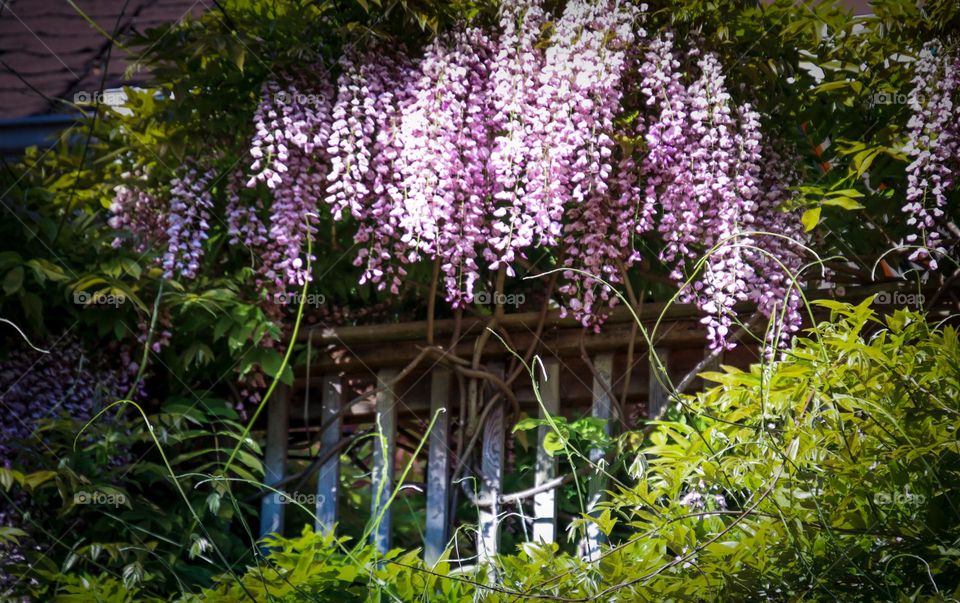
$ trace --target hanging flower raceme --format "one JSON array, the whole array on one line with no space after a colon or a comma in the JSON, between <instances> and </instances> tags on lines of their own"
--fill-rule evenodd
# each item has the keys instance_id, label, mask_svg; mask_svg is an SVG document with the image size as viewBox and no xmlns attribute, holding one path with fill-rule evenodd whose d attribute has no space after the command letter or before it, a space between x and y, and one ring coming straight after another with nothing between
<instances>
[{"instance_id":1,"label":"hanging flower raceme","mask_svg":"<svg viewBox=\"0 0 960 603\"><path fill-rule=\"evenodd\" d=\"M330 205L335 219L340 220L346 210L355 218L362 218L371 200L371 187L373 176L373 166L374 138L385 117L382 110L382 98L391 82L392 67L389 52L379 47L363 54L349 49L340 60L341 73L338 80L336 99L332 109L331 131L326 150L330 160L330 170L327 176L328 184L326 202Z\"/></svg>"},{"instance_id":2,"label":"hanging flower raceme","mask_svg":"<svg viewBox=\"0 0 960 603\"><path fill-rule=\"evenodd\" d=\"M473 301L475 283L480 278L478 261L487 233L493 190L493 181L489 169L493 130L495 126L491 71L497 52L495 43L478 29L468 30L462 41L463 63L466 68L463 125L458 138L465 164L454 211L442 225L441 246L447 251L441 255L441 269L444 275L448 301L460 306Z\"/></svg>"},{"instance_id":3,"label":"hanging flower raceme","mask_svg":"<svg viewBox=\"0 0 960 603\"><path fill-rule=\"evenodd\" d=\"M799 330L802 321L801 308L802 299L798 287L802 285L800 270L803 265L803 247L809 238L801 226L799 210L789 208L791 199L797 194L791 188L799 184L800 178L795 166L800 164L799 153L789 152L790 145L781 139L764 142L761 154L765 161L760 182L753 225L756 232L754 248L744 250L755 273L749 282L748 299L757 304L757 309L765 316L774 318L775 329L768 330L769 344L783 347L789 344L790 336Z\"/></svg>"},{"instance_id":4,"label":"hanging flower raceme","mask_svg":"<svg viewBox=\"0 0 960 603\"><path fill-rule=\"evenodd\" d=\"M167 247L162 260L162 265L165 278L193 279L196 275L204 252L203 243L209 236L210 211L214 208L210 189L215 175L212 171L201 174L193 167L187 169L184 175L171 181L170 204L166 214L166 233Z\"/></svg>"},{"instance_id":5,"label":"hanging flower raceme","mask_svg":"<svg viewBox=\"0 0 960 603\"><path fill-rule=\"evenodd\" d=\"M911 260L924 262L934 271L938 266L938 258L947 252L944 246L945 230L944 219L948 195L956 183L956 173L960 168L960 121L957 116L960 99L960 57L949 56L941 45L935 44L921 51L913 81L914 87L909 100L912 115L908 125L908 140L905 151L912 160L907 169L908 186L903 211L910 215L906 223L915 231L906 237L907 244L921 246L909 255Z\"/></svg>"},{"instance_id":6,"label":"hanging flower raceme","mask_svg":"<svg viewBox=\"0 0 960 603\"><path fill-rule=\"evenodd\" d=\"M553 88L565 92L552 100L558 113L552 131L557 137L548 139L552 162L559 168L550 183L556 206L567 203L567 217L563 226L564 266L598 276L613 284L621 283L621 272L638 258L632 245L634 234L646 227L639 223L636 208L641 201L640 191L635 184L635 166L630 155L625 155L613 137L618 129L615 120L622 110L622 83L628 68L633 67L627 51L635 45L637 33L632 25L637 15L632 6L615 2L572 2L557 25L557 44L547 54L544 80ZM597 302L610 307L618 301L610 287L577 272L565 272L566 283L560 287L576 317L586 326L599 326L606 315Z\"/></svg>"},{"instance_id":7,"label":"hanging flower raceme","mask_svg":"<svg viewBox=\"0 0 960 603\"><path fill-rule=\"evenodd\" d=\"M693 175L686 160L689 139L688 124L688 92L683 82L679 55L674 51L672 35L668 33L652 41L640 67L641 81L640 85L649 116L645 136L647 152L641 164L641 177L645 184L645 196L642 215L650 221L658 210L662 213L659 229L665 236L667 244L661 253L661 259L672 263L686 245L694 243L689 234L689 227L681 231L679 220L683 218L687 196L693 193ZM684 274L675 270L671 275L676 280L682 280Z\"/></svg>"},{"instance_id":8,"label":"hanging flower raceme","mask_svg":"<svg viewBox=\"0 0 960 603\"><path fill-rule=\"evenodd\" d=\"M142 181L141 185L131 184L123 184L116 187L110 209L109 226L115 230L124 232L126 234L116 236L111 243L114 248L120 248L128 239L132 248L136 253L143 254L166 241L165 214L161 209L163 204L153 195L146 190L145 178L142 172L138 172L134 175L124 173L124 177Z\"/></svg>"},{"instance_id":9,"label":"hanging flower raceme","mask_svg":"<svg viewBox=\"0 0 960 603\"><path fill-rule=\"evenodd\" d=\"M34 434L40 420L68 417L78 421L88 421L97 409L124 397L131 386L138 369L127 348L120 347L112 351L108 363L105 356L92 356L85 351L80 342L71 337L55 338L56 346L49 354L29 350L24 343L16 346L0 365L0 389L3 393L4 412L0 414L0 466L10 467L19 450L36 450L37 438L42 439L42 435ZM30 466L29 454L20 458L21 466ZM32 444L25 448L17 448L16 442Z\"/></svg>"},{"instance_id":10,"label":"hanging flower raceme","mask_svg":"<svg viewBox=\"0 0 960 603\"><path fill-rule=\"evenodd\" d=\"M268 81L255 116L255 132L250 151L255 160L250 169L255 172L246 185L253 187L262 181L273 192L273 201L270 208L269 238L263 255L263 271L266 278L280 292L290 286L301 286L310 278L302 255L307 237L315 234L309 216L316 213L318 202L325 196L327 167L326 147L331 133L332 89L324 82L318 87L308 87L300 82L291 82L284 86Z\"/></svg>"},{"instance_id":11,"label":"hanging flower raceme","mask_svg":"<svg viewBox=\"0 0 960 603\"><path fill-rule=\"evenodd\" d=\"M134 180L144 180L144 185L125 183L116 188L108 222L111 227L124 233L113 238L112 246L119 249L127 240L135 253L144 254L154 251L158 252L157 262L162 266L165 278L191 279L195 277L204 253L204 241L208 240L213 202L210 189L214 178L214 172L199 173L196 167L191 167L170 182L169 200L165 202L159 195L148 192L143 172L136 172ZM125 178L130 179L131 174L124 174Z\"/></svg>"},{"instance_id":12,"label":"hanging flower raceme","mask_svg":"<svg viewBox=\"0 0 960 603\"><path fill-rule=\"evenodd\" d=\"M402 51L398 53L383 52L377 54L384 69L378 75L383 78L382 89L373 102L376 130L371 154L370 195L367 202L359 207L358 225L354 240L361 247L353 265L366 267L359 283L376 282L381 288L388 287L393 294L398 294L402 278L407 274L401 263L405 258L406 248L397 236L401 212L395 210L394 200L403 197L398 187L401 178L397 169L397 162L403 151L403 139L397 135L406 106L411 102L417 70ZM351 105L353 111L357 110L357 105Z\"/></svg>"},{"instance_id":13,"label":"hanging flower raceme","mask_svg":"<svg viewBox=\"0 0 960 603\"><path fill-rule=\"evenodd\" d=\"M379 176L387 165L394 175L387 184L373 183L378 196L386 196L385 203L375 204L372 209L388 219L390 225L373 236L380 236L373 247L362 256L368 260L363 281L382 282L385 274L381 267L384 254L411 264L425 256L441 261L448 301L457 306L472 299L473 285L478 276L476 258L489 196L489 184L485 168L488 146L489 111L488 106L489 67L492 57L492 44L480 30L470 29L452 36L439 38L430 44L413 72L404 71L402 81L409 89L400 95L403 105L398 118L393 124L384 124L377 146L376 171ZM372 239L366 232L360 240Z\"/></svg>"},{"instance_id":14,"label":"hanging flower raceme","mask_svg":"<svg viewBox=\"0 0 960 603\"><path fill-rule=\"evenodd\" d=\"M799 296L795 289L788 294L790 280L781 264L762 251L777 255L788 271L797 271L800 265L799 249L782 238L754 235L757 231L779 233L803 243L797 215L781 211L781 204L788 200L790 170L782 166L771 145L764 145L759 115L748 103L737 108L726 88L721 65L714 55L700 56L695 50L681 55L674 50L672 37L668 34L651 42L640 69L642 94L652 112L647 116L646 135L648 153L641 163L640 175L646 186L642 215L648 221L657 209L662 214L658 228L665 242L660 259L674 266L670 276L683 287L696 269L700 270L680 295L680 300L701 307L712 348L732 348L728 337L736 318L735 307L738 302L754 301L762 313L775 319L779 327L771 333L794 332L799 325ZM699 76L687 86L680 68L683 60L695 59Z\"/></svg>"},{"instance_id":15,"label":"hanging flower raceme","mask_svg":"<svg viewBox=\"0 0 960 603\"><path fill-rule=\"evenodd\" d=\"M268 242L267 229L259 214L263 208L262 203L259 198L252 202L242 199L241 186L243 172L238 169L228 180L226 189L227 199L225 211L226 217L227 231L232 245L242 245L254 253L264 248Z\"/></svg>"},{"instance_id":16,"label":"hanging flower raceme","mask_svg":"<svg viewBox=\"0 0 960 603\"><path fill-rule=\"evenodd\" d=\"M708 338L715 347L731 347L726 339L735 318L734 305L747 299L748 285L755 277L744 250L753 244L750 233L756 206L755 198L758 193L760 136L758 115L747 104L739 110L739 125L734 121L728 96L722 89L723 79L717 61L708 56L700 62L703 73L701 81L705 86L694 86L695 111L691 112L694 137L703 136L704 145L698 148L694 159L695 199L702 209L689 209L686 217L698 221L691 229L702 241L703 249L712 250L705 259L703 270L690 298L708 314L702 320L708 331ZM703 102L710 97L716 102ZM683 250L690 257L690 248Z\"/></svg>"},{"instance_id":17,"label":"hanging flower raceme","mask_svg":"<svg viewBox=\"0 0 960 603\"><path fill-rule=\"evenodd\" d=\"M544 51L537 47L545 17L539 2L518 0L501 4L499 43L491 74L490 104L492 109L490 130L500 133L492 139L488 168L492 183L492 213L489 222L484 258L490 268L496 270L503 264L509 267L523 249L537 241L548 245L555 244L559 238L562 207L551 208L544 203L543 183L550 169L545 136L551 118L550 107L543 109L541 95L548 90L540 81L544 66Z\"/></svg>"}]
</instances>

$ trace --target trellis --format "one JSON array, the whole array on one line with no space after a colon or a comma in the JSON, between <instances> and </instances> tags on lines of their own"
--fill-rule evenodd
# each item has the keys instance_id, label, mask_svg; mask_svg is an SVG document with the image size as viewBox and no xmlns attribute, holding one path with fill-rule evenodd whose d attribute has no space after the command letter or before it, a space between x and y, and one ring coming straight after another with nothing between
<instances>
[{"instance_id":1,"label":"trellis","mask_svg":"<svg viewBox=\"0 0 960 603\"><path fill-rule=\"evenodd\" d=\"M531 539L551 543L557 538L557 488L565 479L557 474L557 462L543 447L550 427L539 426L533 489L517 493L503 493L504 449L508 417L515 419L520 412L533 416L586 413L607 420L608 434L620 423L632 424L630 414L641 414L643 419L661 417L674 391L688 390L700 384L696 374L724 363L744 367L759 358L764 322L747 323L735 336L742 341L734 351L721 354L707 350L698 312L691 306L648 303L632 311L624 306L613 311L602 332L592 333L554 311L508 314L494 320L490 317L410 322L386 325L308 328L299 339L309 344L311 362L296 368L293 387L282 387L268 405L265 460L267 484L282 490L318 471L315 507L316 529L328 533L337 522L340 458L345 443L340 437L345 425L369 425L375 439L371 485L373 496L371 516L383 516L370 540L383 552L391 547L392 520L388 500L395 487L395 466L398 428L421 428L437 417L427 439L425 561L435 563L447 546L451 531L452 469L470 455L463 442L450 447L453 423L461 430L473 419L482 461L477 469L478 492L470 495L480 511L476 542L478 562L484 563L497 554L502 506L532 498ZM290 433L306 433L320 448L307 470L295 476L285 476ZM262 493L260 535L283 531L284 505L278 493ZM540 396L535 396L530 375L521 368L519 377L507 384L521 354L530 359L535 353L543 362L534 372ZM464 404L479 401L482 380L503 395L492 397L480 412L467 418ZM605 482L601 475L593 474L588 485L588 513L603 496ZM583 555L593 557L603 535L592 525L580 545ZM849 290L844 300L859 301L878 290L897 291L895 283ZM591 451L591 461L600 461L601 451ZM751 315L750 308L740 308L742 317ZM645 336L644 330L652 336L652 350ZM291 419L301 424L291 432Z\"/></svg>"}]
</instances>

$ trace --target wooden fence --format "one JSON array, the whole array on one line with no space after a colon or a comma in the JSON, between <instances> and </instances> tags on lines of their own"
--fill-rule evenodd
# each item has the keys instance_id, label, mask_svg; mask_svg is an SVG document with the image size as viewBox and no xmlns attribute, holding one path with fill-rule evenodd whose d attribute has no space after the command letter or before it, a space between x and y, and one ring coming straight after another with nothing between
<instances>
[{"instance_id":1,"label":"wooden fence","mask_svg":"<svg viewBox=\"0 0 960 603\"><path fill-rule=\"evenodd\" d=\"M502 508L532 497L532 540L553 543L557 537L557 463L542 445L550 428L539 426L534 487L525 493L503 493L506 433L520 414L543 417L545 412L569 417L589 414L607 420L608 433L660 416L675 389L691 390L701 385L694 375L723 363L744 368L759 358L759 341L766 324L753 325L753 333L740 329L740 346L724 355L705 351L705 334L696 308L680 305L646 304L635 313L653 340L650 346L629 308L616 308L599 334L553 312L507 314L492 324L489 317L380 325L306 329L299 339L308 345L308 362L296 367L293 387L282 387L269 402L266 430L266 482L283 491L295 490L316 471L315 528L326 533L337 523L341 454L345 447L344 432L365 427L375 437L370 489L382 495L372 497L371 517L383 516L371 539L382 552L391 548L391 508L386 504L395 487L398 433L403 434L407 449L419 442L432 418L437 417L426 442L426 514L424 558L433 564L447 545L451 530L452 479L454 472L472 469L479 487L474 500L480 512L475 546L480 564L497 554ZM279 494L266 494L261 501L261 535L282 531L285 505ZM313 450L309 467L296 475L285 475L289 447ZM602 498L605 482L595 475L589 481L588 510ZM589 557L597 550L601 534L590 529L580 549ZM542 361L533 381L519 359L530 361L535 353ZM469 464L474 445L482 451L477 467ZM847 297L861 299L872 290L858 288ZM601 451L591 452L595 462Z\"/></svg>"}]
</instances>

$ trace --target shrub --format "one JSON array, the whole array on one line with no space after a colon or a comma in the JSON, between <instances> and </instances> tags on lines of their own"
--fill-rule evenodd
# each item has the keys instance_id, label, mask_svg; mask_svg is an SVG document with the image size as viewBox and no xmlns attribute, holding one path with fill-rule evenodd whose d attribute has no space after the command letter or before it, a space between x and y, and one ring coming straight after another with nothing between
<instances>
[{"instance_id":1,"label":"shrub","mask_svg":"<svg viewBox=\"0 0 960 603\"><path fill-rule=\"evenodd\" d=\"M683 397L673 420L658 421L635 449L638 433L625 434L619 441L632 469L594 516L580 519L597 523L610 540L597 563L556 552L558 547L523 544L516 554L499 557L495 567L463 570L446 559L433 568L422 567L415 551L394 551L380 558L367 545L356 546L306 531L296 539L270 541L276 550L239 580L224 575L217 586L187 600L235 601L250 593L257 599L340 601L351 600L466 601L482 595L487 601L540 600L889 600L950 597L960 590L958 497L960 460L956 418L960 412L960 348L955 327L930 325L918 314L898 311L881 319L869 308L869 300L858 306L827 302L833 317L799 339L782 358L741 371L730 367L703 376L719 385L694 397Z\"/></svg>"}]
</instances>

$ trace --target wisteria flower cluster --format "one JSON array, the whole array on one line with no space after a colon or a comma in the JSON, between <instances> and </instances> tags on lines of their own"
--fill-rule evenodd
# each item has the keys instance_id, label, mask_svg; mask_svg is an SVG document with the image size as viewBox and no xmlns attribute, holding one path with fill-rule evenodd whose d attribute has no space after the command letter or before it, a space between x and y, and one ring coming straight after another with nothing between
<instances>
[{"instance_id":1,"label":"wisteria flower cluster","mask_svg":"<svg viewBox=\"0 0 960 603\"><path fill-rule=\"evenodd\" d=\"M314 164L330 163L326 199L337 219L348 213L360 223L355 241L363 246L356 261L365 268L362 280L397 289L405 272L401 264L434 258L441 265L447 300L456 306L472 303L481 268L514 272L514 264L530 246L565 244L569 249L564 265L590 271L600 267L608 278L617 281L620 273L606 270L606 257L630 264L637 256L621 243L633 236L638 221L631 200L639 192L630 162L624 164L613 136L621 98L621 78L630 65L627 51L637 39L638 10L628 3L576 1L569 3L556 21L550 45L541 44L547 17L539 2L523 0L503 3L498 35L472 28L436 38L417 59L377 48L375 57L344 56L331 116L331 133L326 147L313 152ZM284 151L293 142L283 128L261 125L270 110L267 96L257 114L257 134L252 147L258 179L282 188L277 176L286 169ZM565 289L579 318L591 321L594 290L571 272ZM612 212L605 200L615 193L619 206ZM565 217L572 206L578 217L565 224ZM278 159L269 163L259 160L269 155Z\"/></svg>"},{"instance_id":2,"label":"wisteria flower cluster","mask_svg":"<svg viewBox=\"0 0 960 603\"><path fill-rule=\"evenodd\" d=\"M798 293L791 277L800 267L797 243L804 242L797 215L782 211L783 204L790 198L790 169L771 144L764 144L758 113L748 104L736 106L727 90L721 66L715 55L676 51L672 37L668 33L651 42L641 67L641 90L650 111L645 139L649 149L640 166L645 189L643 216L661 213L658 229L665 243L659 258L674 267L670 276L679 284L691 283L681 293L681 301L696 303L707 315L703 318L712 347L731 347L728 337L735 318L734 306L739 302L754 301L767 316L784 316L781 325L788 333L797 330L800 321ZM695 60L698 76L689 85L685 84L684 60Z\"/></svg>"},{"instance_id":3,"label":"wisteria flower cluster","mask_svg":"<svg viewBox=\"0 0 960 603\"><path fill-rule=\"evenodd\" d=\"M188 167L182 175L171 180L168 202L149 192L144 171L124 175L134 183L120 185L115 190L108 223L114 230L125 231L131 240L131 248L142 255L157 250L165 278L192 279L197 275L204 252L204 242L208 239L214 204L211 188L215 175L213 171L199 172L196 167ZM114 248L124 244L125 236L116 236L113 241Z\"/></svg>"},{"instance_id":4,"label":"wisteria flower cluster","mask_svg":"<svg viewBox=\"0 0 960 603\"><path fill-rule=\"evenodd\" d=\"M88 353L79 341L67 337L55 340L55 348L49 353L28 351L26 346L16 346L0 366L0 466L11 467L17 449L15 444L32 438L40 420L65 416L81 421L89 420L98 407L122 398L130 388L139 366L131 357L128 349L120 347L113 355L109 364L102 358Z\"/></svg>"},{"instance_id":5,"label":"wisteria flower cluster","mask_svg":"<svg viewBox=\"0 0 960 603\"><path fill-rule=\"evenodd\" d=\"M348 49L338 62L334 81L322 66L264 86L255 116L248 187L273 196L269 206L242 198L242 172L233 173L226 187L226 223L231 242L248 246L259 264L260 285L281 290L309 281L303 250L319 205L327 205L335 219L355 221L356 264L364 269L360 281L398 292L409 263L436 261L447 300L457 308L472 303L483 273L502 269L512 277L532 246L556 247L564 278L559 288L568 310L586 326L597 328L618 298L612 289L641 257L636 240L657 231L664 242L659 256L683 290L681 299L701 307L712 346L727 347L737 303L752 300L767 314L785 314L788 333L799 323L799 301L789 273L799 267L798 248L786 239L802 240L798 216L779 209L790 194L789 156L777 152L761 133L761 116L749 105L734 102L717 56L677 47L670 33L650 37L642 28L645 7L617 0L571 0L559 15L549 15L539 0L503 1L496 31L467 28L436 37L418 56L377 43L365 49ZM168 274L189 278L196 272L212 206L204 187L210 177L191 171L175 182L163 236L168 249L162 262ZM117 199L116 227L145 229L132 214L145 200L126 190ZM919 174L935 163L928 154L917 160L917 190L934 181ZM917 149L930 146L929 128L926 121L917 124ZM915 198L916 220L926 224L925 204Z\"/></svg>"},{"instance_id":6,"label":"wisteria flower cluster","mask_svg":"<svg viewBox=\"0 0 960 603\"><path fill-rule=\"evenodd\" d=\"M120 345L109 351L109 363L106 356L88 353L77 339L65 334L54 340L49 354L31 350L21 343L11 346L12 350L0 364L0 467L29 471L39 469L37 452L45 449L44 434L37 431L42 421L66 418L82 423L92 418L97 411L127 394L138 372L138 365L131 357L129 348ZM14 504L0 506L0 525L13 525L22 520L21 513L31 513L31 499L22 491L12 491L7 494ZM24 562L28 544L7 541L0 546L0 555L6 564ZM110 462L120 464L131 460L122 452ZM4 584L5 572L0 572L0 584Z\"/></svg>"},{"instance_id":7,"label":"wisteria flower cluster","mask_svg":"<svg viewBox=\"0 0 960 603\"><path fill-rule=\"evenodd\" d=\"M200 174L195 168L189 168L182 178L176 178L171 182L170 205L167 213L166 232L167 248L162 260L165 278L174 278L193 279L199 269L204 249L203 242L208 239L213 202L210 188L215 175L211 172Z\"/></svg>"},{"instance_id":8,"label":"wisteria flower cluster","mask_svg":"<svg viewBox=\"0 0 960 603\"><path fill-rule=\"evenodd\" d=\"M755 235L754 247L746 250L751 264L754 268L754 275L749 284L748 299L756 303L759 310L767 317L783 316L774 323L779 328L768 330L769 344L777 343L781 348L788 344L792 335L798 331L802 320L801 309L802 300L798 284L793 279L800 279L804 261L804 250L801 245L808 242L796 210L789 210L789 203L797 194L792 188L798 186L801 180L797 167L802 161L785 140L770 139L763 143L761 154L764 162L753 223L759 234Z\"/></svg>"},{"instance_id":9,"label":"wisteria flower cluster","mask_svg":"<svg viewBox=\"0 0 960 603\"><path fill-rule=\"evenodd\" d=\"M268 243L268 231L260 216L263 209L263 202L258 198L251 202L241 197L241 183L244 173L238 169L228 180L226 188L227 201L225 211L227 223L227 231L232 245L242 245L250 250L261 249Z\"/></svg>"},{"instance_id":10,"label":"wisteria flower cluster","mask_svg":"<svg viewBox=\"0 0 960 603\"><path fill-rule=\"evenodd\" d=\"M551 170L542 181L551 223L562 223L563 265L583 272L565 271L566 283L559 288L570 308L583 324L597 327L604 317L603 307L616 301L610 287L582 274L587 273L612 284L621 283L621 271L634 263L639 257L633 250L632 237L646 230L649 225L636 211L642 197L636 182L636 167L630 154L622 153L613 137L618 129L615 120L622 111L623 82L635 59L628 51L646 34L633 26L638 16L634 10L589 2L569 4L556 29L554 42L547 51L542 83L546 89L540 97L543 108L548 103L557 109L544 142ZM552 235L542 240L542 244L553 243ZM548 98L546 90L554 92Z\"/></svg>"},{"instance_id":11,"label":"wisteria flower cluster","mask_svg":"<svg viewBox=\"0 0 960 603\"><path fill-rule=\"evenodd\" d=\"M137 253L145 253L165 239L164 214L159 211L160 204L157 199L143 188L124 184L117 187L114 192L114 197L110 209L111 215L108 221L109 226L119 232L128 233L132 238L130 246ZM125 242L124 236L116 236L111 243L114 248L120 248ZM136 177L143 180L143 175L140 171Z\"/></svg>"},{"instance_id":12,"label":"wisteria flower cluster","mask_svg":"<svg viewBox=\"0 0 960 603\"><path fill-rule=\"evenodd\" d=\"M947 195L955 186L957 173L960 168L960 123L957 118L957 108L960 101L960 56L951 56L941 44L932 44L920 52L913 81L914 87L909 99L912 115L908 125L908 139L905 151L912 160L907 169L908 186L903 211L909 215L907 223L914 231L906 237L907 245L920 247L912 252L909 259L925 263L932 271L938 268L938 259L948 252L944 246Z\"/></svg>"},{"instance_id":13,"label":"wisteria flower cluster","mask_svg":"<svg viewBox=\"0 0 960 603\"><path fill-rule=\"evenodd\" d=\"M249 152L254 159L251 169L255 172L246 185L251 188L263 181L273 194L267 240L264 245L263 257L264 277L280 291L291 285L303 285L309 278L302 253L308 236L316 232L310 221L317 210L317 201L325 196L329 159L326 148L331 138L333 95L330 83L308 89L294 78L284 85L273 82L265 83L263 97L254 118L256 132Z\"/></svg>"},{"instance_id":14,"label":"wisteria flower cluster","mask_svg":"<svg viewBox=\"0 0 960 603\"><path fill-rule=\"evenodd\" d=\"M636 237L657 229L665 241L659 258L672 266L672 276L680 285L699 268L683 299L702 307L711 344L726 347L737 302L753 301L770 314L786 305L791 326L797 323L796 303L780 263L768 261L765 250L787 251L787 244L761 243L751 232L777 229L800 234L791 224L798 217L778 211L790 186L769 179L783 175L764 156L759 114L749 105L737 106L726 88L722 67L714 55L676 49L670 34L651 38L642 30L643 8L613 0L568 2L561 15L552 18L537 0L515 0L502 3L498 31L491 33L472 28L437 37L416 59L399 49L351 50L341 58L335 91L324 78L315 86L268 83L256 116L251 187L263 181L274 193L266 263L284 268L273 271L277 287L302 283L303 216L325 199L335 219L355 219L361 280L398 291L407 264L427 259L439 263L448 302L458 307L471 303L483 269L512 274L532 246L558 246L565 278L560 287L567 307L585 326L598 326L617 299L610 288L583 274L595 275L614 286L639 258ZM299 102L310 89L313 105ZM716 246L701 267L697 259Z\"/></svg>"}]
</instances>

